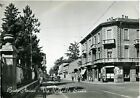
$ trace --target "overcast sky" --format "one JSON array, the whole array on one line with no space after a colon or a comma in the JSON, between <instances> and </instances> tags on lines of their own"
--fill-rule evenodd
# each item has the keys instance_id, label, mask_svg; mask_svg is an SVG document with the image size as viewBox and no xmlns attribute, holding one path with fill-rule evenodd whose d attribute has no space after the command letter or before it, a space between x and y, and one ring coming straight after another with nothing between
<instances>
[{"instance_id":1,"label":"overcast sky","mask_svg":"<svg viewBox=\"0 0 140 98\"><path fill-rule=\"evenodd\" d=\"M48 70L54 65L54 61L60 57L66 55L63 53L66 53L69 45L69 43L76 41L78 42L88 34L92 30L98 25L103 22L105 22L108 18L113 17L115 18L120 17L123 15L127 15L130 18L139 18L139 5L138 1L133 2L131 1L80 1L31 1L27 0L29 1L0 1L1 3L5 5L0 9L0 17L2 16L3 18L3 12L5 8L9 3L9 2L13 2L17 8L21 11L26 6L24 5L29 5L41 23L40 30L41 28L40 34L38 34L38 36L40 40L40 46L43 46L42 50L46 53L47 61L47 70ZM1 23L3 21L0 21L0 25Z\"/></svg>"}]
</instances>

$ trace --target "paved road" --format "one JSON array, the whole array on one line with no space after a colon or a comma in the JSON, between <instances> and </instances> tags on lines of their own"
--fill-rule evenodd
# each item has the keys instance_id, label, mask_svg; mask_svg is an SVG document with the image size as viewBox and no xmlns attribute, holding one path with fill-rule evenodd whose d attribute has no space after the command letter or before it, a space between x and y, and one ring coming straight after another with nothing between
<instances>
[{"instance_id":1,"label":"paved road","mask_svg":"<svg viewBox=\"0 0 140 98\"><path fill-rule=\"evenodd\" d=\"M73 82L75 83L65 82L66 83L58 86L65 87L74 86L74 87L78 86L83 87L86 91L80 92L70 93L72 92L68 93L55 94L47 95L46 98L138 98L139 94L139 84L138 82L132 83L116 83L118 84L112 83L87 83L79 82L81 83ZM39 94L34 97L36 98L42 98L44 97L40 94Z\"/></svg>"}]
</instances>

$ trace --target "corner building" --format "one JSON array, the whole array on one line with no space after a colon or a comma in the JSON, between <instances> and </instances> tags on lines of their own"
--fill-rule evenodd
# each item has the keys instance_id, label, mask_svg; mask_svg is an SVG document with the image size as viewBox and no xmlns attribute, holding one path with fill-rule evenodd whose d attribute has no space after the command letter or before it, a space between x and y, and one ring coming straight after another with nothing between
<instances>
[{"instance_id":1,"label":"corner building","mask_svg":"<svg viewBox=\"0 0 140 98\"><path fill-rule=\"evenodd\" d=\"M87 80L98 81L113 81L115 82L132 81L130 82L139 80L140 75L139 70L139 20L137 19L129 19L128 16L122 16L122 18L118 18L112 19L114 18L109 18L108 21L100 24L93 30L83 39L80 42L82 46L82 68L86 69L86 78Z\"/></svg>"}]
</instances>

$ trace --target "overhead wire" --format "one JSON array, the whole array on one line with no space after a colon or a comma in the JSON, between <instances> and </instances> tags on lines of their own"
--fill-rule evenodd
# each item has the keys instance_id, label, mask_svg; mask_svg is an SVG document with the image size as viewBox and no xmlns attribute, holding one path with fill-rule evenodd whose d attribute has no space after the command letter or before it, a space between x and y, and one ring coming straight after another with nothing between
<instances>
[{"instance_id":1,"label":"overhead wire","mask_svg":"<svg viewBox=\"0 0 140 98\"><path fill-rule=\"evenodd\" d=\"M101 15L93 24L95 24L93 25L97 24L98 20L99 22L100 20L110 9L117 1L113 1L108 7ZM89 30L94 27L92 26L87 30ZM86 32L86 34L87 34L87 33Z\"/></svg>"}]
</instances>

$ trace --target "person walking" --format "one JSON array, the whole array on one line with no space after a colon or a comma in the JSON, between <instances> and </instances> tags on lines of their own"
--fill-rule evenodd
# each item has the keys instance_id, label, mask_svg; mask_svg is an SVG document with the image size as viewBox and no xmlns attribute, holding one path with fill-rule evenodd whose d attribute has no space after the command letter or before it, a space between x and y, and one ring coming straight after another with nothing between
<instances>
[{"instance_id":1,"label":"person walking","mask_svg":"<svg viewBox=\"0 0 140 98\"><path fill-rule=\"evenodd\" d=\"M80 82L80 76L78 76L78 82Z\"/></svg>"},{"instance_id":2,"label":"person walking","mask_svg":"<svg viewBox=\"0 0 140 98\"><path fill-rule=\"evenodd\" d=\"M74 76L72 76L72 81L74 81Z\"/></svg>"}]
</instances>

